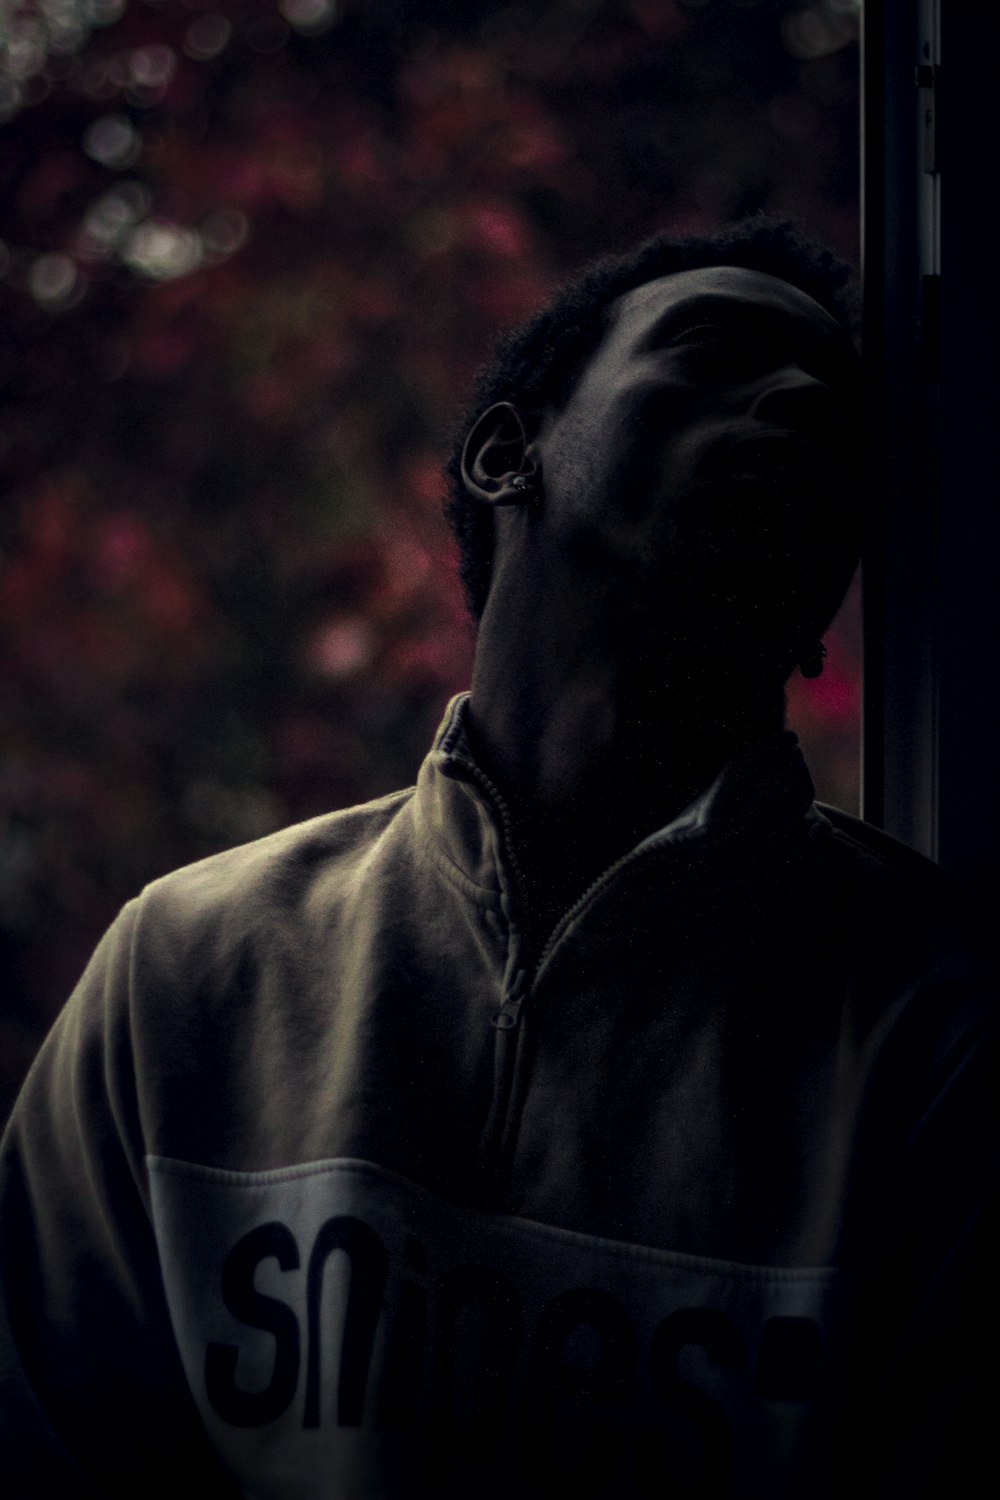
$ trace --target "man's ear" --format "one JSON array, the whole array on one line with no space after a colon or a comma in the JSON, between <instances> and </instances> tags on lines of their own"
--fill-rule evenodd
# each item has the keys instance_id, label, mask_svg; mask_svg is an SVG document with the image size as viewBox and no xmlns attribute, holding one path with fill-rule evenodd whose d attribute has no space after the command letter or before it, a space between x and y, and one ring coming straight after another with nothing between
<instances>
[{"instance_id":1,"label":"man's ear","mask_svg":"<svg viewBox=\"0 0 1000 1500\"><path fill-rule=\"evenodd\" d=\"M525 504L537 498L539 479L536 446L529 441L524 421L516 407L507 401L492 406L477 419L465 442L461 464L462 479L466 489L473 499L491 506Z\"/></svg>"}]
</instances>

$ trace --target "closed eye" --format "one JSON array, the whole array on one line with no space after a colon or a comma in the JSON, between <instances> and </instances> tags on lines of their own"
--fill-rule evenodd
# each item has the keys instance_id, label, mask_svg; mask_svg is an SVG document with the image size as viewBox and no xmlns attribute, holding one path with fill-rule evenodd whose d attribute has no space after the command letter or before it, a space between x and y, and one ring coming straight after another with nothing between
<instances>
[{"instance_id":1,"label":"closed eye","mask_svg":"<svg viewBox=\"0 0 1000 1500\"><path fill-rule=\"evenodd\" d=\"M725 338L724 331L716 325L708 324L700 324L682 329L673 336L670 341L671 346L680 345L701 345L707 343L712 343L718 346L724 342Z\"/></svg>"},{"instance_id":2,"label":"closed eye","mask_svg":"<svg viewBox=\"0 0 1000 1500\"><path fill-rule=\"evenodd\" d=\"M670 339L669 347L679 351L685 363L695 374L705 377L733 378L738 376L760 357L752 339L748 338L744 332L713 324L703 323L680 329Z\"/></svg>"}]
</instances>

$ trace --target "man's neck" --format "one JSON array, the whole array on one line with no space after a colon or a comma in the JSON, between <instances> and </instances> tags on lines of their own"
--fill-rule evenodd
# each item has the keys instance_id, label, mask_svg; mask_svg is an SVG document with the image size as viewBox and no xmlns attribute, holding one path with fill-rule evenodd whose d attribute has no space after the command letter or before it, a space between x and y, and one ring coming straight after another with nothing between
<instances>
[{"instance_id":1,"label":"man's neck","mask_svg":"<svg viewBox=\"0 0 1000 1500\"><path fill-rule=\"evenodd\" d=\"M469 719L471 749L508 804L527 900L537 920L551 925L600 873L673 818L715 779L723 765L742 745L783 728L783 701L780 690L761 693L727 673L704 679L680 673L671 685L668 670L637 670L634 652L610 638L606 626L546 610L505 612L484 619L477 644Z\"/></svg>"}]
</instances>

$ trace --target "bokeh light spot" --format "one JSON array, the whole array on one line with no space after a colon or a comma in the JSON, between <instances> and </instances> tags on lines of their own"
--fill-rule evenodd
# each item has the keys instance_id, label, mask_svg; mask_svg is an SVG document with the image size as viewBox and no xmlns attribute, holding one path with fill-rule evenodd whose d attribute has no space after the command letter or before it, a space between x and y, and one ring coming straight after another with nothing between
<instances>
[{"instance_id":1,"label":"bokeh light spot","mask_svg":"<svg viewBox=\"0 0 1000 1500\"><path fill-rule=\"evenodd\" d=\"M148 213L151 203L151 194L140 182L124 182L99 199L90 207L83 221L80 248L83 254L100 256L109 253L117 247L132 228Z\"/></svg>"},{"instance_id":2,"label":"bokeh light spot","mask_svg":"<svg viewBox=\"0 0 1000 1500\"><path fill-rule=\"evenodd\" d=\"M129 76L132 83L146 89L158 90L163 89L168 85L176 69L177 63L176 55L171 47L161 44L151 44L134 50L129 58Z\"/></svg>"},{"instance_id":3,"label":"bokeh light spot","mask_svg":"<svg viewBox=\"0 0 1000 1500\"><path fill-rule=\"evenodd\" d=\"M47 55L47 33L40 20L31 16L19 16L9 22L5 42L5 71L13 80L25 80L35 76L44 66Z\"/></svg>"},{"instance_id":4,"label":"bokeh light spot","mask_svg":"<svg viewBox=\"0 0 1000 1500\"><path fill-rule=\"evenodd\" d=\"M809 61L835 52L857 37L857 26L855 14L821 6L788 13L781 18L781 37L786 50L798 60Z\"/></svg>"},{"instance_id":5,"label":"bokeh light spot","mask_svg":"<svg viewBox=\"0 0 1000 1500\"><path fill-rule=\"evenodd\" d=\"M200 227L201 238L207 252L218 256L227 256L236 252L245 242L249 229L249 221L245 213L234 209L220 209L209 215Z\"/></svg>"},{"instance_id":6,"label":"bokeh light spot","mask_svg":"<svg viewBox=\"0 0 1000 1500\"><path fill-rule=\"evenodd\" d=\"M203 61L213 58L220 54L228 44L232 36L232 25L226 17L218 13L210 13L200 17L192 23L185 34L184 45L184 52L194 60Z\"/></svg>"},{"instance_id":7,"label":"bokeh light spot","mask_svg":"<svg viewBox=\"0 0 1000 1500\"><path fill-rule=\"evenodd\" d=\"M122 259L133 270L154 280L172 280L190 273L200 264L202 257L202 243L199 235L194 231L165 222L150 220L138 226L130 235L122 251Z\"/></svg>"},{"instance_id":8,"label":"bokeh light spot","mask_svg":"<svg viewBox=\"0 0 1000 1500\"><path fill-rule=\"evenodd\" d=\"M87 155L104 166L116 169L131 165L136 159L140 150L140 143L137 133L128 119L119 113L105 116L93 122L83 136L83 146Z\"/></svg>"},{"instance_id":9,"label":"bokeh light spot","mask_svg":"<svg viewBox=\"0 0 1000 1500\"><path fill-rule=\"evenodd\" d=\"M374 653L374 641L371 629L361 617L330 622L321 627L311 641L307 654L309 663L315 671L321 675L335 680L350 677L368 665Z\"/></svg>"},{"instance_id":10,"label":"bokeh light spot","mask_svg":"<svg viewBox=\"0 0 1000 1500\"><path fill-rule=\"evenodd\" d=\"M85 16L77 10L75 0L51 0L41 7L45 16L47 53L66 56L76 52L86 40L89 30L89 24Z\"/></svg>"},{"instance_id":11,"label":"bokeh light spot","mask_svg":"<svg viewBox=\"0 0 1000 1500\"><path fill-rule=\"evenodd\" d=\"M109 26L119 19L124 13L126 6L126 0L85 0L84 11L86 18L92 26L98 27Z\"/></svg>"},{"instance_id":12,"label":"bokeh light spot","mask_svg":"<svg viewBox=\"0 0 1000 1500\"><path fill-rule=\"evenodd\" d=\"M317 35L326 30L333 24L336 18L336 0L282 0L278 8L294 29L306 35Z\"/></svg>"},{"instance_id":13,"label":"bokeh light spot","mask_svg":"<svg viewBox=\"0 0 1000 1500\"><path fill-rule=\"evenodd\" d=\"M74 261L66 254L57 252L40 256L33 264L28 274L28 285L32 296L43 306L57 307L70 301L77 288L78 276Z\"/></svg>"}]
</instances>

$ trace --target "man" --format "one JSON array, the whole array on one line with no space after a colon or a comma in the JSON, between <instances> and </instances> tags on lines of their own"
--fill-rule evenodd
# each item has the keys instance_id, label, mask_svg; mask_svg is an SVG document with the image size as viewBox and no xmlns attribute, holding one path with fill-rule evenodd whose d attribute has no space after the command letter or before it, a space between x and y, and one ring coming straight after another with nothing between
<instances>
[{"instance_id":1,"label":"man","mask_svg":"<svg viewBox=\"0 0 1000 1500\"><path fill-rule=\"evenodd\" d=\"M793 1496L941 1493L975 1429L962 1324L982 1281L987 1051L992 1011L933 866L842 814L818 811L794 736L783 729L783 683L796 664L812 675L858 553L858 364L842 304L843 270L781 227L756 222L703 241L656 241L588 273L499 349L452 463L451 513L478 632L472 691L451 705L415 788L218 856L154 884L113 926L38 1060L6 1135L2 1262L8 1324L4 1495L175 1494L185 1481L258 1498L573 1495Z\"/></svg>"}]
</instances>

